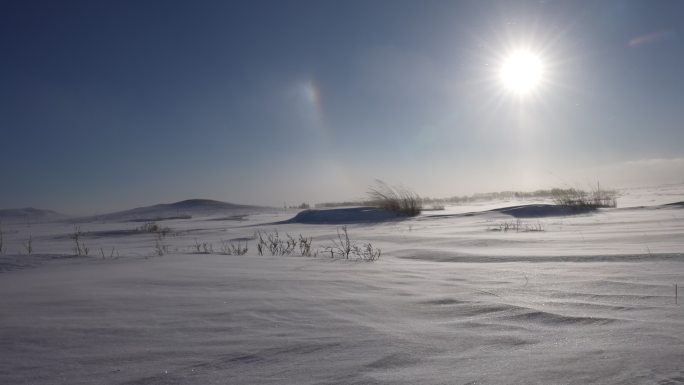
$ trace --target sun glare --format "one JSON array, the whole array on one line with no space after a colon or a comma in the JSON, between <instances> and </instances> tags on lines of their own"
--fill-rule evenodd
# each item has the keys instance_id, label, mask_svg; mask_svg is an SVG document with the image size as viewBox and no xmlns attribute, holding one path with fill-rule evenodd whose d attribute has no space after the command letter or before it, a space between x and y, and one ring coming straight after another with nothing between
<instances>
[{"instance_id":1,"label":"sun glare","mask_svg":"<svg viewBox=\"0 0 684 385\"><path fill-rule=\"evenodd\" d=\"M530 92L537 88L542 80L543 72L543 63L539 56L529 51L520 50L512 53L505 58L499 72L500 78L506 88L515 93L522 95Z\"/></svg>"}]
</instances>

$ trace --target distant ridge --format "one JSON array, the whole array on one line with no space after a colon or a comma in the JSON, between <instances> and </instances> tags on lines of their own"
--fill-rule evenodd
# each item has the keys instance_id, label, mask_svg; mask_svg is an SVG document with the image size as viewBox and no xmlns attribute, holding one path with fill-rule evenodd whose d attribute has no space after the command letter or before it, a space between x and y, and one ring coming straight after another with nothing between
<instances>
[{"instance_id":1,"label":"distant ridge","mask_svg":"<svg viewBox=\"0 0 684 385\"><path fill-rule=\"evenodd\" d=\"M28 208L10 209L0 209L0 221L7 222L46 222L68 218L68 216L51 210L33 208L29 207Z\"/></svg>"},{"instance_id":2,"label":"distant ridge","mask_svg":"<svg viewBox=\"0 0 684 385\"><path fill-rule=\"evenodd\" d=\"M149 220L155 220L181 218L185 218L193 216L206 216L230 213L230 214L254 212L266 209L265 207L249 205L242 205L213 200L207 199L189 199L173 203L159 204L141 207L100 215L80 219L83 220L99 220L122 221Z\"/></svg>"}]
</instances>

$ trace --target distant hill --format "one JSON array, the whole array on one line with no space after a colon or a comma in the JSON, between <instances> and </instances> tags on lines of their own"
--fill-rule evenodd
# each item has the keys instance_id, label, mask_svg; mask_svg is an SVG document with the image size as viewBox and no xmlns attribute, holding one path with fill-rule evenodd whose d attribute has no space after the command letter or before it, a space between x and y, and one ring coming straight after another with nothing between
<instances>
[{"instance_id":1,"label":"distant hill","mask_svg":"<svg viewBox=\"0 0 684 385\"><path fill-rule=\"evenodd\" d=\"M143 207L84 218L80 220L134 221L156 220L193 217L198 216L206 216L226 214L235 214L255 212L264 210L265 208L260 206L242 205L207 199L190 199L173 203L152 205Z\"/></svg>"},{"instance_id":2,"label":"distant hill","mask_svg":"<svg viewBox=\"0 0 684 385\"><path fill-rule=\"evenodd\" d=\"M64 219L68 218L68 216L51 210L32 208L21 208L17 209L0 209L0 221L5 222L46 222Z\"/></svg>"}]
</instances>

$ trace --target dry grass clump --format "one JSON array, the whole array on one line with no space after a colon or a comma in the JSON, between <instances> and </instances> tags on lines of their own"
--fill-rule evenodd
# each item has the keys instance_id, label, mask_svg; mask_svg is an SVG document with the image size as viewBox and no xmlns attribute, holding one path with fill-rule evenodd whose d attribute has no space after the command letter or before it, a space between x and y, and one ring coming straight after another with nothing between
<instances>
[{"instance_id":1,"label":"dry grass clump","mask_svg":"<svg viewBox=\"0 0 684 385\"><path fill-rule=\"evenodd\" d=\"M276 230L270 231L257 230L253 237L228 240L221 239L220 244L216 250L211 242L202 242L195 238L192 245L186 248L187 252L197 254L216 254L241 256L248 253L250 240L255 240L257 253L261 256L269 254L273 256L284 256L297 255L316 258L320 253L329 254L331 258L345 259L350 261L369 262L377 261L381 255L381 250L375 247L370 243L358 243L351 240L346 226L337 229L337 238L332 240L331 246L314 248L313 237L308 237L300 234L296 237L287 233L283 235ZM153 248L155 256L164 256L172 250L164 241L164 237L161 232L154 232L154 241ZM77 245L75 249L79 255L87 255L88 251L80 240L81 232L76 225L72 237ZM105 256L104 249L100 248L100 253L104 260ZM180 250L175 248L176 253Z\"/></svg>"},{"instance_id":2,"label":"dry grass clump","mask_svg":"<svg viewBox=\"0 0 684 385\"><path fill-rule=\"evenodd\" d=\"M81 239L82 234L79 225L74 225L74 230L70 238L74 240L74 251L75 255L80 256L89 256L89 249Z\"/></svg>"},{"instance_id":3,"label":"dry grass clump","mask_svg":"<svg viewBox=\"0 0 684 385\"><path fill-rule=\"evenodd\" d=\"M248 245L246 239L243 247L242 244L239 240L236 244L231 241L226 241L221 238L221 250L222 254L227 255L243 255L247 253L248 249Z\"/></svg>"},{"instance_id":4,"label":"dry grass clump","mask_svg":"<svg viewBox=\"0 0 684 385\"><path fill-rule=\"evenodd\" d=\"M30 233L27 241L23 244L26 254L30 256L33 252L34 251L33 247L33 243L32 236Z\"/></svg>"},{"instance_id":5,"label":"dry grass clump","mask_svg":"<svg viewBox=\"0 0 684 385\"><path fill-rule=\"evenodd\" d=\"M388 211L410 216L415 216L420 214L423 205L421 197L413 191L403 187L393 187L380 180L376 180L375 186L369 187L368 196L372 204Z\"/></svg>"},{"instance_id":6,"label":"dry grass clump","mask_svg":"<svg viewBox=\"0 0 684 385\"><path fill-rule=\"evenodd\" d=\"M160 238L157 238L154 249L157 256L163 256L169 252L169 250L168 245L164 244L161 240Z\"/></svg>"},{"instance_id":7,"label":"dry grass clump","mask_svg":"<svg viewBox=\"0 0 684 385\"><path fill-rule=\"evenodd\" d=\"M140 226L136 228L137 231L143 233L153 233L160 234L163 239L172 231L169 227L164 227L153 221L149 221Z\"/></svg>"},{"instance_id":8,"label":"dry grass clump","mask_svg":"<svg viewBox=\"0 0 684 385\"><path fill-rule=\"evenodd\" d=\"M283 239L276 229L271 233L259 231L255 232L255 237L257 240L257 251L259 255L263 255L266 250L273 256L282 256L294 254L298 249L301 256L312 257L316 256L317 252L312 249L313 240L311 237L307 238L300 234L298 238L296 238L287 233Z\"/></svg>"},{"instance_id":9,"label":"dry grass clump","mask_svg":"<svg viewBox=\"0 0 684 385\"><path fill-rule=\"evenodd\" d=\"M521 232L541 232L545 231L544 227L541 222L534 223L530 223L524 222L519 219L515 221L505 221L491 227L488 227L488 231L495 231L506 232L510 231Z\"/></svg>"},{"instance_id":10,"label":"dry grass clump","mask_svg":"<svg viewBox=\"0 0 684 385\"><path fill-rule=\"evenodd\" d=\"M337 229L337 238L332 240L332 245L316 249L313 246L313 238L300 235L296 238L286 233L284 238L279 234L277 230L270 232L264 232L260 230L255 233L257 252L259 256L269 253L274 256L285 256L298 254L305 257L317 257L319 253L329 254L331 258L337 258L349 260L372 262L378 260L381 254L381 250L375 247L370 243L366 243L358 244L350 239L347 228L348 227L344 226Z\"/></svg>"},{"instance_id":11,"label":"dry grass clump","mask_svg":"<svg viewBox=\"0 0 684 385\"><path fill-rule=\"evenodd\" d=\"M199 242L196 238L194 241L193 247L195 251L195 253L200 254L213 254L214 252L213 244L208 242Z\"/></svg>"},{"instance_id":12,"label":"dry grass clump","mask_svg":"<svg viewBox=\"0 0 684 385\"><path fill-rule=\"evenodd\" d=\"M587 192L583 190L575 188L563 189L556 188L551 190L552 198L555 204L573 210L592 210L600 208L612 208L617 207L616 191L610 190L602 190L598 182L596 187Z\"/></svg>"},{"instance_id":13,"label":"dry grass clump","mask_svg":"<svg viewBox=\"0 0 684 385\"><path fill-rule=\"evenodd\" d=\"M333 245L325 248L326 253L330 253L331 258L338 257L349 260L350 259L355 259L361 261L371 262L379 259L381 255L381 250L375 247L370 243L366 243L359 245L355 242L351 241L349 237L347 227L345 226L337 229L337 239L333 239Z\"/></svg>"},{"instance_id":14,"label":"dry grass clump","mask_svg":"<svg viewBox=\"0 0 684 385\"><path fill-rule=\"evenodd\" d=\"M315 257L317 255L318 251L313 251L312 248L313 238L311 237L308 238L303 236L300 233L299 238L299 248L301 256L311 257Z\"/></svg>"}]
</instances>

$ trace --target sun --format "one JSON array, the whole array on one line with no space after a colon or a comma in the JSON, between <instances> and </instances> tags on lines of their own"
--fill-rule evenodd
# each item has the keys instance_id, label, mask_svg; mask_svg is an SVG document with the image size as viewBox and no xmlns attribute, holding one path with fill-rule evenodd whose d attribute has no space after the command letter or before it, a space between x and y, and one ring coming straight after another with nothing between
<instances>
[{"instance_id":1,"label":"sun","mask_svg":"<svg viewBox=\"0 0 684 385\"><path fill-rule=\"evenodd\" d=\"M525 50L519 50L511 53L504 59L499 72L500 79L506 88L515 94L524 95L529 93L537 88L543 79L544 66L540 57L532 52Z\"/></svg>"}]
</instances>

